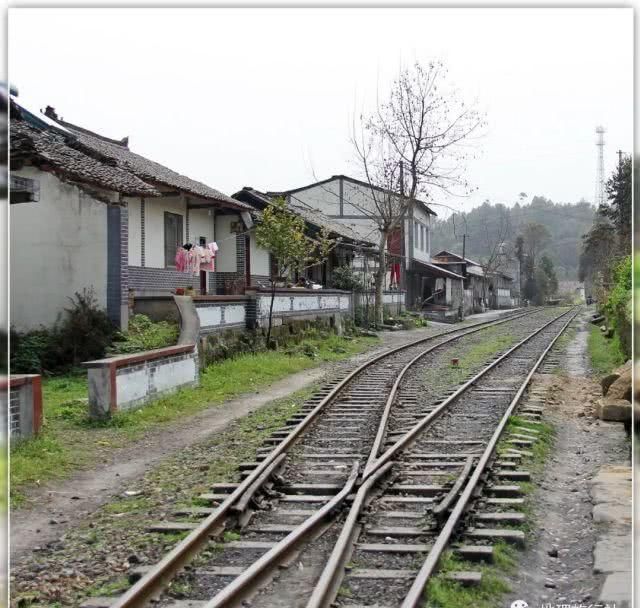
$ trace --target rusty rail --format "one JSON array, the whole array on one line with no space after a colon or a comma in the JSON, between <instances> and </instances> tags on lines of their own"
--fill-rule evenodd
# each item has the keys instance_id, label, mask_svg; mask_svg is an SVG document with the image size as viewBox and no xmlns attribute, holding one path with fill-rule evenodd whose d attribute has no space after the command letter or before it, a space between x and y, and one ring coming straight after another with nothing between
<instances>
[{"instance_id":1,"label":"rusty rail","mask_svg":"<svg viewBox=\"0 0 640 608\"><path fill-rule=\"evenodd\" d=\"M539 309L529 310L523 313L513 313L502 319L478 322L465 327L441 332L383 352L357 367L338 383L274 450L255 468L221 504L152 568L112 604L112 608L137 608L145 605L160 593L178 573L209 541L211 537L218 535L223 530L225 520L235 505L241 501L248 504L248 500L244 498L248 491L253 497L258 479L266 480L269 475L264 475L267 470L276 468L274 464L298 439L309 425L340 392L346 385L368 368L382 360L404 350L438 338L469 329L484 328L540 312Z\"/></svg>"},{"instance_id":2,"label":"rusty rail","mask_svg":"<svg viewBox=\"0 0 640 608\"><path fill-rule=\"evenodd\" d=\"M496 448L498 442L507 424L509 418L522 397L533 376L555 343L578 314L579 309L563 326L537 360L508 407L500 421L463 491L426 558L400 608L416 608L423 604L423 592L427 582L435 570L440 558L459 522L470 499Z\"/></svg>"},{"instance_id":3,"label":"rusty rail","mask_svg":"<svg viewBox=\"0 0 640 608\"><path fill-rule=\"evenodd\" d=\"M550 325L573 311L569 310L559 315L533 332L507 351L497 359L484 368L470 380L465 383L435 409L419 422L381 456L374 460L370 459L362 477L362 486L370 488L380 475L380 471L388 471L392 463L391 458L417 438L421 431L446 410L448 406L471 387L483 376L521 347L543 331ZM337 556L344 556L356 537L356 524L362 508L363 501L358 502L354 501L333 552L332 557L326 565L306 608L327 608L334 599L342 577L343 563ZM545 350L541 361L577 313L575 313ZM468 462L460 478L460 486L471 472L471 466ZM538 361L533 370L527 377L526 385L539 365ZM388 412L380 424L380 428L388 421ZM519 399L527 385L517 392L516 398ZM419 604L419 596L415 604L411 604L412 608ZM447 505L454 497L448 497ZM394 383L396 390L399 382Z\"/></svg>"}]
</instances>

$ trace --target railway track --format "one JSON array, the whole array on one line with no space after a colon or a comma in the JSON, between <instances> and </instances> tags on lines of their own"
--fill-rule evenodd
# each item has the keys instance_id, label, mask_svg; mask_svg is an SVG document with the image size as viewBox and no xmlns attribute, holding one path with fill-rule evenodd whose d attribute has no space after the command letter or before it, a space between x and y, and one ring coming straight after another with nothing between
<instances>
[{"instance_id":1,"label":"railway track","mask_svg":"<svg viewBox=\"0 0 640 608\"><path fill-rule=\"evenodd\" d=\"M242 465L244 479L239 484L215 484L213 493L201 496L213 506L183 510L175 515L189 516L189 521L162 523L151 529L190 532L163 560L145 572L138 582L110 606L142 606L153 598L162 606L174 604L174 598L161 592L196 555L197 567L184 575L195 581L187 595L208 608L234 605L253 595L272 576L275 566L291 564L300 551L315 552L316 567L297 578L289 568L296 597L321 597L315 585L335 542L344 544L348 521L357 520L369 491L388 478L403 479L425 473L417 501L401 500L405 491L386 483L397 498L386 501L416 505L415 513L404 518L394 513L399 528L416 519L416 514L449 488L454 477L471 468L470 456L474 453L461 438L454 452L444 447L446 440L423 438L425 427L443 427L436 433L446 433L447 411L475 386L476 377L452 394L432 396L428 401L417 397L424 392L419 383L419 368L467 336L480 337L483 330L505 324L523 334L545 323L534 335L539 336L560 321L554 319L547 323L548 309L516 313L500 320L479 323L433 335L376 356L314 396L258 453L255 462ZM271 592L254 597L257 606L291 605L291 593L282 594L280 603L276 584ZM330 524L337 513L350 499L354 501L340 536ZM428 462L413 457L406 446L417 441L418 454L424 453L425 440L438 448ZM342 554L325 593L326 602L312 605L329 605L335 596L335 582L345 563ZM491 370L534 339L533 333L516 347L489 365ZM227 530L227 538L222 547L210 542ZM229 537L229 529L242 528L242 538ZM347 545L353 549L359 530L357 535L350 532ZM451 455L441 467L439 452ZM482 440L477 438L468 445L480 446ZM330 577L325 569L319 583Z\"/></svg>"}]
</instances>

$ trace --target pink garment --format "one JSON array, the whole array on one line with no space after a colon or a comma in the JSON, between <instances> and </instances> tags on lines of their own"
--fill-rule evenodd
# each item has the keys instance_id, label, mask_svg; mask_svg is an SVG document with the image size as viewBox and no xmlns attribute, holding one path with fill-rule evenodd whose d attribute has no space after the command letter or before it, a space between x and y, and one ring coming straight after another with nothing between
<instances>
[{"instance_id":1,"label":"pink garment","mask_svg":"<svg viewBox=\"0 0 640 608\"><path fill-rule=\"evenodd\" d=\"M176 253L175 260L176 270L183 272L187 271L188 261L188 252L183 247L179 247Z\"/></svg>"},{"instance_id":2,"label":"pink garment","mask_svg":"<svg viewBox=\"0 0 640 608\"><path fill-rule=\"evenodd\" d=\"M206 248L202 248L204 252L201 258L201 265L199 269L212 272L215 271L215 261L216 253L219 248L216 242L209 242Z\"/></svg>"},{"instance_id":3,"label":"pink garment","mask_svg":"<svg viewBox=\"0 0 640 608\"><path fill-rule=\"evenodd\" d=\"M202 248L196 246L191 248L188 253L188 262L187 271L196 276L199 275L200 267L200 249Z\"/></svg>"}]
</instances>

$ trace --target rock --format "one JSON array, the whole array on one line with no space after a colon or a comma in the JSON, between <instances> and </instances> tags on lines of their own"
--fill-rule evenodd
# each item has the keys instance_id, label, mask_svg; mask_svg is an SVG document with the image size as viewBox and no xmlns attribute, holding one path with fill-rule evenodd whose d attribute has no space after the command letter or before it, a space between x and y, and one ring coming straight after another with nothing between
<instances>
[{"instance_id":1,"label":"rock","mask_svg":"<svg viewBox=\"0 0 640 608\"><path fill-rule=\"evenodd\" d=\"M618 399L624 399L630 402L632 398L632 371L630 368L623 371L617 379L612 382L608 389L606 394L607 398Z\"/></svg>"},{"instance_id":2,"label":"rock","mask_svg":"<svg viewBox=\"0 0 640 608\"><path fill-rule=\"evenodd\" d=\"M630 402L624 399L615 399L608 396L598 401L596 408L596 414L601 420L610 421L623 422L631 420L631 415L632 407Z\"/></svg>"},{"instance_id":3,"label":"rock","mask_svg":"<svg viewBox=\"0 0 640 608\"><path fill-rule=\"evenodd\" d=\"M595 325L596 325L600 323L605 320L605 317L602 315L598 314L594 314L590 322Z\"/></svg>"},{"instance_id":4,"label":"rock","mask_svg":"<svg viewBox=\"0 0 640 608\"><path fill-rule=\"evenodd\" d=\"M548 555L551 557L556 558L558 557L558 548L554 546L548 551Z\"/></svg>"},{"instance_id":5,"label":"rock","mask_svg":"<svg viewBox=\"0 0 640 608\"><path fill-rule=\"evenodd\" d=\"M620 378L620 374L614 372L609 374L601 379L600 384L602 388L602 392L603 396L607 396L607 392L612 384L619 378Z\"/></svg>"}]
</instances>

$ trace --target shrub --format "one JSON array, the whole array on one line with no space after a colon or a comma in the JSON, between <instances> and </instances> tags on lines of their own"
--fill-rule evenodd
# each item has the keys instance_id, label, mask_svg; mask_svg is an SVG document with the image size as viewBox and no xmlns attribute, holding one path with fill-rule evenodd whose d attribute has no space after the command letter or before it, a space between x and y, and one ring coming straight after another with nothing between
<instances>
[{"instance_id":1,"label":"shrub","mask_svg":"<svg viewBox=\"0 0 640 608\"><path fill-rule=\"evenodd\" d=\"M631 299L632 276L632 263L631 256L627 256L615 266L613 273L613 287L609 293L605 304L603 310L615 330L620 342L620 346L622 351L628 359L631 355L632 297Z\"/></svg>"},{"instance_id":2,"label":"shrub","mask_svg":"<svg viewBox=\"0 0 640 608\"><path fill-rule=\"evenodd\" d=\"M351 267L347 266L341 266L333 270L331 280L331 286L334 288L349 291L363 291L364 286L359 276L355 273Z\"/></svg>"},{"instance_id":3,"label":"shrub","mask_svg":"<svg viewBox=\"0 0 640 608\"><path fill-rule=\"evenodd\" d=\"M116 333L114 345L109 350L110 353L119 354L126 354L170 346L175 345L179 335L179 328L178 324L165 321L153 322L146 315L138 314L132 317L129 321L127 332Z\"/></svg>"},{"instance_id":4,"label":"shrub","mask_svg":"<svg viewBox=\"0 0 640 608\"><path fill-rule=\"evenodd\" d=\"M84 361L103 357L107 347L111 342L115 331L115 327L104 311L99 308L92 289L85 289L82 293L76 292L71 301L71 305L52 328L45 327L25 333L11 332L10 342L11 354L10 361L12 373L52 373L65 372Z\"/></svg>"}]
</instances>

